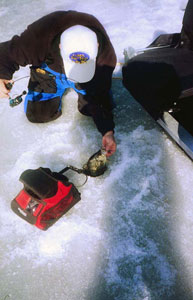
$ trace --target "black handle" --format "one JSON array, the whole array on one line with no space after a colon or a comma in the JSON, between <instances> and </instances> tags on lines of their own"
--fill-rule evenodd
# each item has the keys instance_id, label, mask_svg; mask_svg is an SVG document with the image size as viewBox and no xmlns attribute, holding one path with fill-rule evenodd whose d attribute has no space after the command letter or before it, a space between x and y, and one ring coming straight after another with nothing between
<instances>
[{"instance_id":1,"label":"black handle","mask_svg":"<svg viewBox=\"0 0 193 300\"><path fill-rule=\"evenodd\" d=\"M72 170L80 174L83 173L84 175L84 170L83 169L79 169L73 166L68 166L66 167L60 171L58 172L61 174L62 174L70 169L71 170Z\"/></svg>"},{"instance_id":2,"label":"black handle","mask_svg":"<svg viewBox=\"0 0 193 300\"><path fill-rule=\"evenodd\" d=\"M5 84L5 87L9 90L11 90L13 86L13 83L9 82Z\"/></svg>"}]
</instances>

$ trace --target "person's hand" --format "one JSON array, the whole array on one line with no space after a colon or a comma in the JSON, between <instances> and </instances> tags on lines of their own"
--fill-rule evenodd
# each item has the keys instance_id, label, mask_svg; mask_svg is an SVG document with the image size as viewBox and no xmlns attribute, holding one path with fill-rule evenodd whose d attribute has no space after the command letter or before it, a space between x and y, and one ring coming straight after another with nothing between
<instances>
[{"instance_id":1,"label":"person's hand","mask_svg":"<svg viewBox=\"0 0 193 300\"><path fill-rule=\"evenodd\" d=\"M9 96L10 88L9 90L6 86L6 84L14 82L12 80L0 79L0 98L8 98Z\"/></svg>"},{"instance_id":2,"label":"person's hand","mask_svg":"<svg viewBox=\"0 0 193 300\"><path fill-rule=\"evenodd\" d=\"M109 131L103 136L102 141L102 146L104 150L105 148L106 152L106 156L108 157L112 155L116 150L116 144L114 136L113 131Z\"/></svg>"}]
</instances>

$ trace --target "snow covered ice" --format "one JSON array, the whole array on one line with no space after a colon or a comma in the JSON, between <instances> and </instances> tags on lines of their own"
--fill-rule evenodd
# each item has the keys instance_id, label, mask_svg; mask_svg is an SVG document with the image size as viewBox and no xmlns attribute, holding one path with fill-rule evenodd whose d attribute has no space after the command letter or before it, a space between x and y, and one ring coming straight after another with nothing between
<instances>
[{"instance_id":1,"label":"snow covered ice","mask_svg":"<svg viewBox=\"0 0 193 300\"><path fill-rule=\"evenodd\" d=\"M80 168L90 156L100 148L101 138L91 119L81 116L77 109L77 94L71 90L63 98L63 115L57 120L47 124L33 124L28 122L23 112L23 104L11 109L6 99L0 99L0 138L1 142L0 153L0 222L1 226L0 237L0 299L27 300L167 300L193 299L193 195L192 191L193 181L193 166L190 160L163 132L142 108L130 96L120 81L115 79L113 83L114 96L117 106L115 110L116 136L118 147L116 154L110 158L108 171L102 177L90 178L84 186L79 188L82 200L46 232L37 229L16 216L10 209L10 203L23 186L18 179L23 171L30 168L47 167L54 171L59 171L69 163ZM23 31L27 25L43 15L56 10L76 10L93 14L99 19L106 29L114 46L119 62L124 61L123 50L128 47L142 48L150 44L153 39L162 32L179 32L186 2L173 0L132 0L76 1L58 0L56 3L50 0L2 0L0 8L1 25L0 38L2 42ZM28 78L16 83L12 93L17 95L26 89ZM84 175L72 175L68 172L68 177L78 185L84 182ZM29 71L27 67L14 74L14 79L28 75ZM113 76L121 76L118 68Z\"/></svg>"}]
</instances>

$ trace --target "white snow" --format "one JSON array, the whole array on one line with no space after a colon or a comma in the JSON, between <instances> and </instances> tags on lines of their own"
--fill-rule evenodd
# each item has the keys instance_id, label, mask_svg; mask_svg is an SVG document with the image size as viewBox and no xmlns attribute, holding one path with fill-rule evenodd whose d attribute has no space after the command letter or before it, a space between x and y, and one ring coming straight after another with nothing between
<instances>
[{"instance_id":1,"label":"white snow","mask_svg":"<svg viewBox=\"0 0 193 300\"><path fill-rule=\"evenodd\" d=\"M0 99L0 137L1 141L0 154L0 222L1 226L0 237L0 299L21 300L129 300L193 299L193 259L192 255L193 243L193 166L190 160L160 129L129 95L119 80L113 80L114 97L117 104L115 111L117 150L116 154L110 158L108 171L100 178L89 178L86 184L78 189L83 199L45 233L27 223L14 214L10 208L11 201L23 186L18 180L21 173L28 168L48 167L54 171L58 171L70 163L80 168L95 151L101 147L101 137L91 120L79 114L77 107L77 94L71 90L63 99L63 114L58 120L47 124L33 124L28 122L23 111L23 103L14 108L9 107L7 99ZM128 47L141 48L146 46L161 32L180 32L186 1L166 0L112 0L74 1L28 0L24 2L20 0L2 0L0 9L1 23L0 41L4 41L23 31L27 25L43 15L56 10L76 10L93 14L99 19L106 29L114 46L119 62L124 61L123 50ZM16 83L12 93L18 94L27 88L27 78ZM84 175L73 175L67 174L77 186L84 182ZM27 66L16 73L14 79L30 74Z\"/></svg>"}]
</instances>

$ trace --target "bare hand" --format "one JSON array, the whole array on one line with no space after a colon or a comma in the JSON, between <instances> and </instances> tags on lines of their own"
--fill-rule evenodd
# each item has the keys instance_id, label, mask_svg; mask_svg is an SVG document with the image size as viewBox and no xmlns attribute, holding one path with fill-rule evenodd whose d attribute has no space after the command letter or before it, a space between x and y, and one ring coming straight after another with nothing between
<instances>
[{"instance_id":1,"label":"bare hand","mask_svg":"<svg viewBox=\"0 0 193 300\"><path fill-rule=\"evenodd\" d=\"M9 93L10 91L6 86L6 84L14 82L12 80L0 79L0 98L7 98L9 97Z\"/></svg>"},{"instance_id":2,"label":"bare hand","mask_svg":"<svg viewBox=\"0 0 193 300\"><path fill-rule=\"evenodd\" d=\"M102 146L106 151L106 156L108 157L112 155L116 150L116 143L114 137L113 131L109 131L103 136L102 141Z\"/></svg>"}]
</instances>

